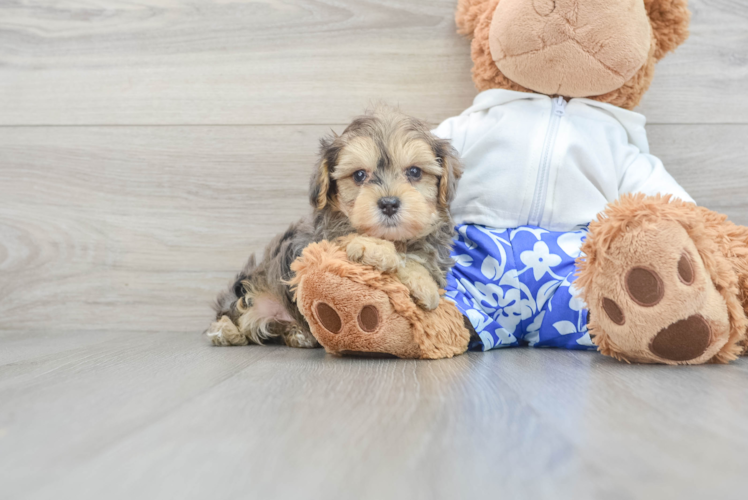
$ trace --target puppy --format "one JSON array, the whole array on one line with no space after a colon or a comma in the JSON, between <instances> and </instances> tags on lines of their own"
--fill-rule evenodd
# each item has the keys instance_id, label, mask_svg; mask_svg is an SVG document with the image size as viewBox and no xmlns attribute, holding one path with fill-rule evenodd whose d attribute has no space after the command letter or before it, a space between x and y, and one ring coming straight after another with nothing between
<instances>
[{"instance_id":1,"label":"puppy","mask_svg":"<svg viewBox=\"0 0 748 500\"><path fill-rule=\"evenodd\" d=\"M445 276L452 263L450 255L453 233L449 205L462 170L450 143L432 135L426 125L393 109L381 107L354 120L343 133L322 139L320 155L311 180L310 197L313 212L273 240L266 248L260 264L252 256L228 289L219 295L215 304L216 320L205 332L215 345L262 344L266 342L282 343L294 347L318 347L303 316L296 306L287 282L293 275L290 266L308 244L323 240L335 241L344 247L350 260L375 267L384 272L395 273L421 307L434 310L439 302L439 288L446 286Z\"/></svg>"}]
</instances>

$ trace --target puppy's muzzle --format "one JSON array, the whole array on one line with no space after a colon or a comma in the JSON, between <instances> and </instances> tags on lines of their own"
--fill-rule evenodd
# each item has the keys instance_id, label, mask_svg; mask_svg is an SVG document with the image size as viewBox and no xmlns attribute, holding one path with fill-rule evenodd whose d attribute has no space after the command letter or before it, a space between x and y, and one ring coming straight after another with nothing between
<instances>
[{"instance_id":1,"label":"puppy's muzzle","mask_svg":"<svg viewBox=\"0 0 748 500\"><path fill-rule=\"evenodd\" d=\"M378 200L378 206L382 213L389 217L394 216L398 211L400 207L400 202L399 198L395 197L383 197Z\"/></svg>"}]
</instances>

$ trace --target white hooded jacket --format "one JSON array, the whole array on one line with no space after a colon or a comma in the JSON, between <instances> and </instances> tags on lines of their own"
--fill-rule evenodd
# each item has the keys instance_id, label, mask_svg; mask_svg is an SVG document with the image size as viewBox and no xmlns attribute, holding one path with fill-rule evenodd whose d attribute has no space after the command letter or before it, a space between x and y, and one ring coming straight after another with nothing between
<instances>
[{"instance_id":1,"label":"white hooded jacket","mask_svg":"<svg viewBox=\"0 0 748 500\"><path fill-rule=\"evenodd\" d=\"M458 116L447 119L434 131L437 136L449 139L462 158L464 173L451 206L455 224L477 224L499 229L506 229L524 225L539 226L552 231L571 231L587 224L610 203L624 193L671 194L685 201L694 201L666 171L661 161L649 153L644 116L612 105L582 98L567 100L539 94L493 89L479 93L471 107Z\"/></svg>"}]
</instances>

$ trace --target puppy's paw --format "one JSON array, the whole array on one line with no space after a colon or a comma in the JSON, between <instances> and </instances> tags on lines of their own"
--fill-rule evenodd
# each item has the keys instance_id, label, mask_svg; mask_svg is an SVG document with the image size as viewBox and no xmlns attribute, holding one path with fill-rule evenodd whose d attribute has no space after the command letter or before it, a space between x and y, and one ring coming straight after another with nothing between
<instances>
[{"instance_id":1,"label":"puppy's paw","mask_svg":"<svg viewBox=\"0 0 748 500\"><path fill-rule=\"evenodd\" d=\"M440 298L439 289L433 280L431 284L422 283L426 286L417 286L409 289L412 296L417 305L426 310L430 311L435 309L439 306Z\"/></svg>"},{"instance_id":2,"label":"puppy's paw","mask_svg":"<svg viewBox=\"0 0 748 500\"><path fill-rule=\"evenodd\" d=\"M406 264L399 269L397 275L399 279L409 290L412 297L418 306L426 310L433 310L438 307L440 299L439 287L426 268L414 261L407 261Z\"/></svg>"},{"instance_id":3,"label":"puppy's paw","mask_svg":"<svg viewBox=\"0 0 748 500\"><path fill-rule=\"evenodd\" d=\"M293 324L282 334L285 344L290 347L301 348L314 348L319 347L319 343L310 332L305 331L297 325Z\"/></svg>"},{"instance_id":4,"label":"puppy's paw","mask_svg":"<svg viewBox=\"0 0 748 500\"><path fill-rule=\"evenodd\" d=\"M398 268L401 262L401 258L392 242L385 240L363 236L358 236L347 241L346 251L348 258L352 261L371 266L383 272L395 272Z\"/></svg>"},{"instance_id":5,"label":"puppy's paw","mask_svg":"<svg viewBox=\"0 0 748 500\"><path fill-rule=\"evenodd\" d=\"M220 320L212 323L210 327L206 330L205 334L211 341L213 345L220 346L247 345L249 342L246 336L240 333L237 327L231 321L228 316L223 316Z\"/></svg>"}]
</instances>

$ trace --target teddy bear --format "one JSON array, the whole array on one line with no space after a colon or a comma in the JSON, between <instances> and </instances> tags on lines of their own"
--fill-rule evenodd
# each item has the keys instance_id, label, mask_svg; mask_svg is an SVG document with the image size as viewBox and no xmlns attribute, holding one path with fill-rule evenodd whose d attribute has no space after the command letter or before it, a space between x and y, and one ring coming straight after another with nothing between
<instances>
[{"instance_id":1,"label":"teddy bear","mask_svg":"<svg viewBox=\"0 0 748 500\"><path fill-rule=\"evenodd\" d=\"M293 266L296 301L320 344L335 355L381 355L429 359L448 357L467 351L524 345L594 350L626 362L671 364L726 363L747 352L748 228L732 224L726 217L697 205L649 151L643 116L633 111L652 82L656 62L687 40L690 16L686 0L459 0L456 13L458 32L472 39L473 80L479 92L471 108L439 125L433 133L452 142L465 168L451 206L456 232L452 254L455 263L436 309L418 307L394 275L363 263L332 241L311 244Z\"/></svg>"}]
</instances>

